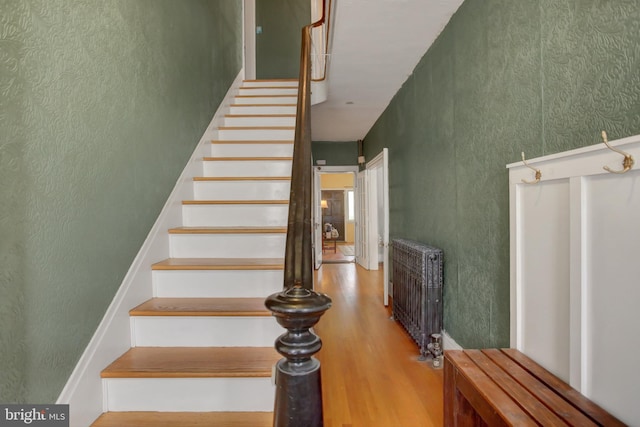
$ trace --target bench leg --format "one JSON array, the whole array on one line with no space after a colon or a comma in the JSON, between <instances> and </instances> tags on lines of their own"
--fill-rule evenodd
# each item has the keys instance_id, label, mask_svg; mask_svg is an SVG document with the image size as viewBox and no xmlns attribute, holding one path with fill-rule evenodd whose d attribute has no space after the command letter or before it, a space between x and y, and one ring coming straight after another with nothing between
<instances>
[{"instance_id":1,"label":"bench leg","mask_svg":"<svg viewBox=\"0 0 640 427\"><path fill-rule=\"evenodd\" d=\"M473 407L461 392L458 387L458 374L456 370L445 357L444 372L444 427L480 427L488 425L482 420Z\"/></svg>"}]
</instances>

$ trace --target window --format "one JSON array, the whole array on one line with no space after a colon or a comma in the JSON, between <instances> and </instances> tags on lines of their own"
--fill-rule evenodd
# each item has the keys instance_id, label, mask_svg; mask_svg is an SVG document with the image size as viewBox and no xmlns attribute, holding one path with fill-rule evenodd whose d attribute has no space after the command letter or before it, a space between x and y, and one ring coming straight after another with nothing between
<instances>
[{"instance_id":1,"label":"window","mask_svg":"<svg viewBox=\"0 0 640 427\"><path fill-rule=\"evenodd\" d=\"M347 220L350 221L355 221L355 205L354 190L348 190L346 191L347 195Z\"/></svg>"}]
</instances>

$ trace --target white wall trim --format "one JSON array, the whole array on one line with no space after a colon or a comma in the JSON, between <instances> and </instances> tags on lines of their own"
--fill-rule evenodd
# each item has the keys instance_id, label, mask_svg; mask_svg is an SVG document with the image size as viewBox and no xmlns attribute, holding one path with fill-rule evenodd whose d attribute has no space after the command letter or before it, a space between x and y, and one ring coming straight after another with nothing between
<instances>
[{"instance_id":1,"label":"white wall trim","mask_svg":"<svg viewBox=\"0 0 640 427\"><path fill-rule=\"evenodd\" d=\"M443 342L443 349L446 350L463 350L463 347L458 344L443 328L442 332Z\"/></svg>"},{"instance_id":2,"label":"white wall trim","mask_svg":"<svg viewBox=\"0 0 640 427\"><path fill-rule=\"evenodd\" d=\"M56 403L70 405L71 426L88 426L103 412L103 387L99 372L132 346L129 313L131 308L152 297L151 265L169 256L169 238L167 230L182 223L182 200L192 198L193 193L192 178L201 174L201 159L210 148L209 143L216 135L218 125L223 119L244 77L244 70L241 70L230 87L226 95L200 140L151 230L136 257L92 338L69 378Z\"/></svg>"},{"instance_id":3,"label":"white wall trim","mask_svg":"<svg viewBox=\"0 0 640 427\"><path fill-rule=\"evenodd\" d=\"M334 173L345 173L352 172L356 173L360 170L358 166L321 166L315 165L313 166L318 172L325 173L329 172Z\"/></svg>"},{"instance_id":4,"label":"white wall trim","mask_svg":"<svg viewBox=\"0 0 640 427\"><path fill-rule=\"evenodd\" d=\"M255 0L244 0L243 5L243 45L244 49L243 62L243 68L245 72L246 79L252 80L256 78L256 11Z\"/></svg>"}]
</instances>

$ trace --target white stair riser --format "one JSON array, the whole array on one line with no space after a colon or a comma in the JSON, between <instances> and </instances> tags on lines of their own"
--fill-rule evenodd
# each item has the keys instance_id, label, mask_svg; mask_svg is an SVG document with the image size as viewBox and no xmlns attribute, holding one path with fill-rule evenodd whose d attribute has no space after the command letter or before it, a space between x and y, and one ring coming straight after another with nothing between
<instances>
[{"instance_id":1,"label":"white stair riser","mask_svg":"<svg viewBox=\"0 0 640 427\"><path fill-rule=\"evenodd\" d=\"M234 98L233 104L297 104L297 96L284 96L280 97L264 96L265 97L259 96L258 97L252 96L239 96Z\"/></svg>"},{"instance_id":2,"label":"white stair riser","mask_svg":"<svg viewBox=\"0 0 640 427\"><path fill-rule=\"evenodd\" d=\"M283 270L205 270L183 271L161 271L157 270L152 272L152 277L155 297L168 298L187 298L191 297L214 298L237 298L266 297L274 293L280 292L283 288L284 276Z\"/></svg>"},{"instance_id":3,"label":"white stair riser","mask_svg":"<svg viewBox=\"0 0 640 427\"><path fill-rule=\"evenodd\" d=\"M295 126L296 118L287 116L272 116L256 117L252 116L246 117L234 117L226 116L224 122L224 126L254 126L252 127L261 126Z\"/></svg>"},{"instance_id":4,"label":"white stair riser","mask_svg":"<svg viewBox=\"0 0 640 427\"><path fill-rule=\"evenodd\" d=\"M242 87L262 87L266 86L275 87L275 86L282 87L289 87L298 88L298 80L260 80L258 81L243 81Z\"/></svg>"},{"instance_id":5,"label":"white stair riser","mask_svg":"<svg viewBox=\"0 0 640 427\"><path fill-rule=\"evenodd\" d=\"M292 160L217 160L215 161L203 161L203 176L208 177L272 177L291 176Z\"/></svg>"},{"instance_id":6,"label":"white stair riser","mask_svg":"<svg viewBox=\"0 0 640 427\"><path fill-rule=\"evenodd\" d=\"M271 378L260 378L117 378L103 379L103 386L106 398L107 411L150 411L173 412L236 411L272 411L275 393Z\"/></svg>"},{"instance_id":7,"label":"white stair riser","mask_svg":"<svg viewBox=\"0 0 640 427\"><path fill-rule=\"evenodd\" d=\"M240 87L238 94L241 96L266 95L288 95L297 96L298 92L297 86L293 88L285 87Z\"/></svg>"},{"instance_id":8,"label":"white stair riser","mask_svg":"<svg viewBox=\"0 0 640 427\"><path fill-rule=\"evenodd\" d=\"M248 234L170 234L170 256L174 258L284 258L286 233L266 233L262 234L252 233Z\"/></svg>"},{"instance_id":9,"label":"white stair riser","mask_svg":"<svg viewBox=\"0 0 640 427\"><path fill-rule=\"evenodd\" d=\"M292 157L293 153L293 143L260 143L256 144L244 143L232 143L230 144L219 143L215 144L211 144L211 156L216 157Z\"/></svg>"},{"instance_id":10,"label":"white stair riser","mask_svg":"<svg viewBox=\"0 0 640 427\"><path fill-rule=\"evenodd\" d=\"M257 127L257 128L228 129L220 128L218 130L218 139L221 140L235 141L258 140L262 141L275 140L293 140L295 135L294 129L275 129L261 128Z\"/></svg>"},{"instance_id":11,"label":"white stair riser","mask_svg":"<svg viewBox=\"0 0 640 427\"><path fill-rule=\"evenodd\" d=\"M260 106L252 105L239 105L235 104L230 106L230 114L243 115L249 114L258 115L281 114L296 114L296 105L277 105L279 106L271 105Z\"/></svg>"},{"instance_id":12,"label":"white stair riser","mask_svg":"<svg viewBox=\"0 0 640 427\"><path fill-rule=\"evenodd\" d=\"M290 181L286 180L272 181L194 181L194 198L197 200L287 200L290 195Z\"/></svg>"},{"instance_id":13,"label":"white stair riser","mask_svg":"<svg viewBox=\"0 0 640 427\"><path fill-rule=\"evenodd\" d=\"M243 346L250 347L268 347L273 345L276 338L286 331L277 324L275 317L269 316L244 317L234 316L131 316L132 334L132 346L149 347L169 347L173 346L196 347L206 347L210 346L231 347Z\"/></svg>"},{"instance_id":14,"label":"white stair riser","mask_svg":"<svg viewBox=\"0 0 640 427\"><path fill-rule=\"evenodd\" d=\"M280 205L183 205L183 218L184 226L286 226L288 217L288 204Z\"/></svg>"}]
</instances>

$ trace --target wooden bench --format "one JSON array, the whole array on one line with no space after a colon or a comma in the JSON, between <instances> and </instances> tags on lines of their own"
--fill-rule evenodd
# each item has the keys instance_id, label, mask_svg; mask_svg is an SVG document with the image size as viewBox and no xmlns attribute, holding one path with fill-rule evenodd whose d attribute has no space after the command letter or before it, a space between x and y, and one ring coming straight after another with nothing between
<instances>
[{"instance_id":1,"label":"wooden bench","mask_svg":"<svg viewBox=\"0 0 640 427\"><path fill-rule=\"evenodd\" d=\"M486 349L484 350L465 350L445 351L444 378L444 425L460 427L465 426L581 426L624 426L624 424L516 349Z\"/></svg>"}]
</instances>

